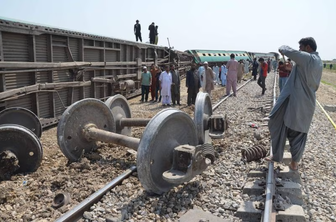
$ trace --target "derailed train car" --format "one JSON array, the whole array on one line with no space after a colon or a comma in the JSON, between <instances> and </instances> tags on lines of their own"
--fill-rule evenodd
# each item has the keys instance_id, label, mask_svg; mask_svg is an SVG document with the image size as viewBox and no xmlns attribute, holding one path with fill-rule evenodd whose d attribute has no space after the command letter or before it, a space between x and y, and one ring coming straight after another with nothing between
<instances>
[{"instance_id":1,"label":"derailed train car","mask_svg":"<svg viewBox=\"0 0 336 222\"><path fill-rule=\"evenodd\" d=\"M244 51L223 50L222 50L188 50L184 52L186 52L194 56L194 62L198 64L206 61L209 63L213 64L218 63L219 66L222 62L226 62L230 60L230 55L233 53L235 55L235 59L239 61L240 60L252 61L251 60L251 58L248 52Z\"/></svg>"},{"instance_id":2,"label":"derailed train car","mask_svg":"<svg viewBox=\"0 0 336 222\"><path fill-rule=\"evenodd\" d=\"M0 111L12 107L21 107L29 109L39 117L43 127L56 123L66 108L73 103L82 99L90 97L105 100L112 95L119 94L129 97L139 94L141 70L144 65L149 66L154 63L160 66L174 62L182 70L189 66L192 61L192 57L186 53L173 50L169 48L83 33L14 21L4 19L0 19Z\"/></svg>"},{"instance_id":3,"label":"derailed train car","mask_svg":"<svg viewBox=\"0 0 336 222\"><path fill-rule=\"evenodd\" d=\"M269 59L273 61L277 61L279 58L279 54L275 52L264 53L258 52L249 52L249 54L252 59L255 58L264 58L265 62L266 61Z\"/></svg>"}]
</instances>

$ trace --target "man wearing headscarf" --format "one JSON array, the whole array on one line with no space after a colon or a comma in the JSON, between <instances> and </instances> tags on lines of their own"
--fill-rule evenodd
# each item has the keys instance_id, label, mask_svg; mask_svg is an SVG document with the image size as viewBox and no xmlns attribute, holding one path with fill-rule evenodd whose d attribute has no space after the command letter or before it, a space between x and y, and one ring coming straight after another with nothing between
<instances>
[{"instance_id":1,"label":"man wearing headscarf","mask_svg":"<svg viewBox=\"0 0 336 222\"><path fill-rule=\"evenodd\" d=\"M289 140L292 159L289 168L294 171L298 170L299 161L301 160L305 147L308 133L312 120L315 109L316 92L319 87L322 74L322 61L319 55L316 51L317 47L315 40L311 37L303 38L299 41L299 51L293 49L288 46L281 46L278 51L283 55L284 55L293 60L295 64L289 77L278 99L269 116L269 129L271 137L273 156L270 156L264 159L268 160L280 162L283 158L284 149L286 138Z\"/></svg>"}]
</instances>

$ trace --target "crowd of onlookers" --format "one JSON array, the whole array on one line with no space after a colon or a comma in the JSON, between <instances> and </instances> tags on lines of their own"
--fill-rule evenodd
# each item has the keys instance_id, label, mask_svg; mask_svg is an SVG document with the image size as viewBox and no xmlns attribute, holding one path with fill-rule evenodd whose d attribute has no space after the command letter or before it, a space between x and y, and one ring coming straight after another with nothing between
<instances>
[{"instance_id":1,"label":"crowd of onlookers","mask_svg":"<svg viewBox=\"0 0 336 222\"><path fill-rule=\"evenodd\" d=\"M196 103L195 102L197 94L200 90L209 94L210 98L212 91L217 84L227 88L226 89L224 96L229 96L232 90L232 95L237 97L237 83L240 83L244 75L248 74L252 69L252 76L253 80L257 80L257 84L261 87L263 96L267 90L265 82L268 73L273 69L274 71L279 73L279 87L281 92L289 76L293 66L291 60L284 61L268 59L266 62L264 58L254 58L253 61L243 60L235 61L235 55L231 53L229 62L223 62L220 67L214 62L212 69L207 61L197 64L192 64L190 70L187 71L186 76L186 86L188 89L187 105L189 106ZM179 72L175 67L175 65L167 65L161 68L153 64L150 68L144 67L141 77L141 89L142 93L141 102L162 102L162 106L180 105L180 85L181 81ZM152 95L149 101L149 93Z\"/></svg>"}]
</instances>

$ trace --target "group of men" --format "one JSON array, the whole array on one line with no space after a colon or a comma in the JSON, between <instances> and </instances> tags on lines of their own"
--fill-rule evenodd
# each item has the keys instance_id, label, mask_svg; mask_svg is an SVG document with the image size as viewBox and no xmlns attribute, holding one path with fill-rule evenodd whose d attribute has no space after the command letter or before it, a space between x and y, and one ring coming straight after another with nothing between
<instances>
[{"instance_id":1,"label":"group of men","mask_svg":"<svg viewBox=\"0 0 336 222\"><path fill-rule=\"evenodd\" d=\"M175 69L175 65L165 66L163 72L159 67L154 64L153 63L149 72L146 67L143 67L143 72L141 76L141 102L147 102L148 100L149 92L151 92L151 102L162 102L162 106L167 106L176 105L180 105L180 76L178 70Z\"/></svg>"},{"instance_id":2,"label":"group of men","mask_svg":"<svg viewBox=\"0 0 336 222\"><path fill-rule=\"evenodd\" d=\"M152 22L148 29L149 31L149 40L150 44L154 44L157 45L158 43L158 28L157 24L156 27L154 22ZM138 19L137 21L136 19L136 24L134 26L134 32L136 39L136 41L140 40L140 42L142 42L141 31L141 26Z\"/></svg>"}]
</instances>

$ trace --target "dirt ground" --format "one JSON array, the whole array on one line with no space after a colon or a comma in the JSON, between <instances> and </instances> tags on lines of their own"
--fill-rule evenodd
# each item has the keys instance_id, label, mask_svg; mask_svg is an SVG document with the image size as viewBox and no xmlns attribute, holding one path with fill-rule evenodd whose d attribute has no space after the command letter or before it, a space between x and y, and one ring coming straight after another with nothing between
<instances>
[{"instance_id":1,"label":"dirt ground","mask_svg":"<svg viewBox=\"0 0 336 222\"><path fill-rule=\"evenodd\" d=\"M61 152L58 146L56 136L57 127L53 127L44 131L41 139L43 146L43 162L40 168L36 172L26 175L16 175L12 177L11 181L4 181L0 183L0 217L0 221L18 221L12 218L23 218L22 221L45 221L40 218L57 218L92 193L101 187L121 172L112 169L128 168L124 165L134 164L134 157L124 148L116 148L115 153L107 152L112 148L102 145L102 150L99 155L109 163L97 166L97 164L90 164L97 157L92 157L88 160L77 163L69 164L67 160ZM336 105L336 72L323 71L322 82L317 93L317 100L323 105ZM140 103L138 97L128 101L131 107L132 113L132 117L139 118L151 118L159 111L165 108L159 103ZM58 209L54 209L50 207L56 192L61 190L65 190L73 194L79 193L72 201L71 205L64 206ZM193 117L194 107L187 107L186 102L187 92L184 79L181 83L181 106L175 106ZM225 88L218 85L213 92L212 97L213 106L218 100L224 96ZM142 128L135 128L132 132L133 136L138 138L142 133ZM328 112L332 119L336 122L336 112ZM95 174L96 171L101 172L99 175ZM243 80L241 84L246 83ZM91 168L94 170L90 173Z\"/></svg>"}]
</instances>

